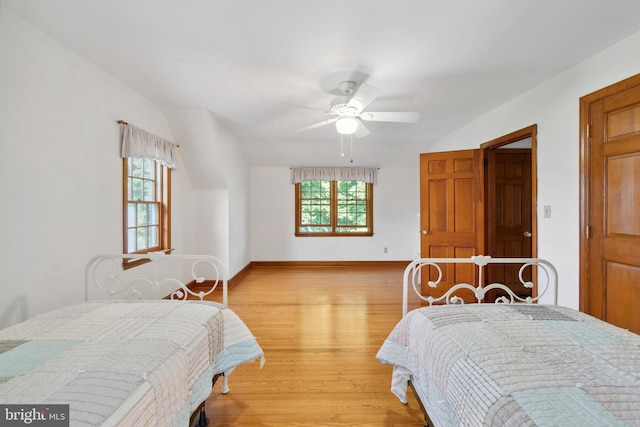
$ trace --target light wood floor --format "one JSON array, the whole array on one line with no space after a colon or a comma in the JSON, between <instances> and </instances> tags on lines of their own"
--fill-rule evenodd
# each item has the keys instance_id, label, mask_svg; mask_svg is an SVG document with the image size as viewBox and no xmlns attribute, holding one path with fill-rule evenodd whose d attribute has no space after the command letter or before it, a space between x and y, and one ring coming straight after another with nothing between
<instances>
[{"instance_id":1,"label":"light wood floor","mask_svg":"<svg viewBox=\"0 0 640 427\"><path fill-rule=\"evenodd\" d=\"M221 380L216 385L205 407L212 426L422 426L422 417L418 404L413 395L409 394L409 405L404 405L390 392L391 366L381 364L375 357L381 344L401 316L401 294L402 268L388 267L290 267L256 266L229 293L229 306L244 320L265 352L266 362L261 370L258 362L241 365L229 377L230 392L225 395L220 394Z\"/></svg>"}]
</instances>

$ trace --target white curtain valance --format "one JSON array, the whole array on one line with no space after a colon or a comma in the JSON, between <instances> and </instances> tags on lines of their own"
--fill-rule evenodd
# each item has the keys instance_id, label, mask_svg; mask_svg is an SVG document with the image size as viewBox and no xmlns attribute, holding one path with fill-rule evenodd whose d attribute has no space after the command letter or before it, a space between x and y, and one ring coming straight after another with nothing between
<instances>
[{"instance_id":1,"label":"white curtain valance","mask_svg":"<svg viewBox=\"0 0 640 427\"><path fill-rule=\"evenodd\" d=\"M377 184L377 176L378 168L350 167L301 167L299 168L291 168L291 183L296 184L304 181L325 180L339 180L343 181L352 180L363 181L368 183Z\"/></svg>"},{"instance_id":2,"label":"white curtain valance","mask_svg":"<svg viewBox=\"0 0 640 427\"><path fill-rule=\"evenodd\" d=\"M172 143L129 124L121 124L121 158L140 157L152 158L171 169L176 169L176 145Z\"/></svg>"}]
</instances>

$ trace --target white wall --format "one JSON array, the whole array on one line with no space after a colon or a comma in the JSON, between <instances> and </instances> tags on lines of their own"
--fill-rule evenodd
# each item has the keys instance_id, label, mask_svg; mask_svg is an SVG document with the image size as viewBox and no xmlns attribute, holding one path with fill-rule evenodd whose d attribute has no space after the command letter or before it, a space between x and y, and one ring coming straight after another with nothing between
<instances>
[{"instance_id":1,"label":"white wall","mask_svg":"<svg viewBox=\"0 0 640 427\"><path fill-rule=\"evenodd\" d=\"M559 304L578 309L579 301L579 98L590 93L640 72L640 32L538 86L467 125L430 145L429 151L442 151L477 147L482 143L533 124L538 124L538 214L539 234L538 239L539 257L549 259L559 270ZM542 209L543 205L551 205L552 218L543 218Z\"/></svg>"},{"instance_id":2,"label":"white wall","mask_svg":"<svg viewBox=\"0 0 640 427\"><path fill-rule=\"evenodd\" d=\"M187 170L196 191L194 203L196 207L193 213L196 217L191 228L197 252L217 255L227 265L231 277L250 263L249 204L249 167L241 147L236 138L223 128L215 115L204 109L165 110L171 128L180 143L185 162L188 166Z\"/></svg>"},{"instance_id":3,"label":"white wall","mask_svg":"<svg viewBox=\"0 0 640 427\"><path fill-rule=\"evenodd\" d=\"M410 260L414 258L416 234L418 229L419 195L419 159L416 157L416 167L406 168L380 167L378 178L378 184L374 186L374 235L370 237L294 237L295 207L294 185L290 184L290 168L251 167L251 225L252 247L251 256L253 261L306 261L365 260ZM384 247L388 247L388 252L384 253Z\"/></svg>"}]
</instances>

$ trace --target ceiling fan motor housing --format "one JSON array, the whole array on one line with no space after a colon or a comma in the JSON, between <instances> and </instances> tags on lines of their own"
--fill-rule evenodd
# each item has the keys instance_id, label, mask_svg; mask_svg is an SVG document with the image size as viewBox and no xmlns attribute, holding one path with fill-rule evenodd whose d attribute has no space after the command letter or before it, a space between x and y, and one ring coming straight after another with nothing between
<instances>
[{"instance_id":1,"label":"ceiling fan motor housing","mask_svg":"<svg viewBox=\"0 0 640 427\"><path fill-rule=\"evenodd\" d=\"M344 97L340 97L333 100L331 104L330 112L340 116L355 116L359 114L360 110L356 104L352 101L350 104L345 101Z\"/></svg>"}]
</instances>

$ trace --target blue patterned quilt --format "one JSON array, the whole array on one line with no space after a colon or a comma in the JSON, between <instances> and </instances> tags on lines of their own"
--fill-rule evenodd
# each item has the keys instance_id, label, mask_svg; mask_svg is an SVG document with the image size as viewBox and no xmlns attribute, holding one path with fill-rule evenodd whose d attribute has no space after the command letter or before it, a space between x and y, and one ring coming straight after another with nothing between
<instances>
[{"instance_id":1,"label":"blue patterned quilt","mask_svg":"<svg viewBox=\"0 0 640 427\"><path fill-rule=\"evenodd\" d=\"M411 381L435 426L617 426L640 425L640 336L571 309L558 306L511 304L466 304L419 308L408 313L396 326L385 341L376 356L382 364L393 364L392 391L406 404L407 381Z\"/></svg>"},{"instance_id":2,"label":"blue patterned quilt","mask_svg":"<svg viewBox=\"0 0 640 427\"><path fill-rule=\"evenodd\" d=\"M211 394L213 375L220 373L228 374L239 364L263 358L263 352L247 327L233 311L218 303L197 301L110 301L88 302L53 311L0 331L0 404L70 404L70 426L108 425L117 426L187 426L192 412Z\"/></svg>"}]
</instances>

